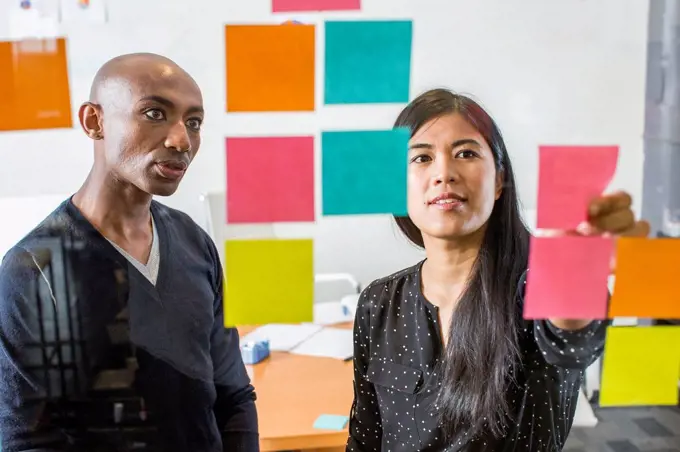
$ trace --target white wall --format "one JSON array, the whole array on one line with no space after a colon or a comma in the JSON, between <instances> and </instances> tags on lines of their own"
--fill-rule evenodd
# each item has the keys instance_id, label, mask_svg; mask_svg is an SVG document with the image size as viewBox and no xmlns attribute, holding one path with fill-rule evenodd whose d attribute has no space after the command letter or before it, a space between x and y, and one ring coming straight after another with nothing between
<instances>
[{"instance_id":1,"label":"white wall","mask_svg":"<svg viewBox=\"0 0 680 452\"><path fill-rule=\"evenodd\" d=\"M224 114L224 23L277 23L292 18L321 25L324 18L380 19L385 17L414 20L412 95L434 86L444 86L475 95L491 112L503 130L516 169L522 200L527 209L535 206L537 175L537 146L542 143L595 144L620 144L621 156L613 186L627 188L639 202L641 195L645 56L648 1L638 0L474 0L364 0L363 12L296 15L271 15L269 1L110 0L108 25L74 25L62 28L67 35L74 117L97 68L109 58L125 52L150 51L168 55L194 75L203 90L207 112L202 148L178 193L165 202L182 209L204 225L204 210L198 199L201 193L223 191L225 182L224 137L228 135L316 134L323 128L389 128L403 105L323 107L323 26L317 29L317 113ZM77 127L71 130L0 133L0 197L72 193L79 187L92 161L91 143ZM317 271L354 271L363 283L415 261L419 255L396 235L387 218L330 219L338 236L318 245ZM7 14L0 14L0 36L8 32ZM347 235L347 225L362 227L360 238ZM19 0L0 0L1 12ZM0 228L14 219L5 212ZM235 236L245 231L233 229Z\"/></svg>"}]
</instances>

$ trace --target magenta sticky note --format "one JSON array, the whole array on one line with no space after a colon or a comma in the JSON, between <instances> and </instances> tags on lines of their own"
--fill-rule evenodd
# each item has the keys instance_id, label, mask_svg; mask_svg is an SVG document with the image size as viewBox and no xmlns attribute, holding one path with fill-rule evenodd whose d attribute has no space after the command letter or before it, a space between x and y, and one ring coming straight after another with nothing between
<instances>
[{"instance_id":1,"label":"magenta sticky note","mask_svg":"<svg viewBox=\"0 0 680 452\"><path fill-rule=\"evenodd\" d=\"M610 261L613 255L614 247L614 239L597 236L587 237L579 236L564 236L560 237L531 237L529 265L524 302L524 318L529 319L561 318L568 319L607 319L608 279L610 272Z\"/></svg>"},{"instance_id":2,"label":"magenta sticky note","mask_svg":"<svg viewBox=\"0 0 680 452\"><path fill-rule=\"evenodd\" d=\"M272 12L291 12L314 11L338 11L359 10L361 6L361 0L272 0Z\"/></svg>"},{"instance_id":3,"label":"magenta sticky note","mask_svg":"<svg viewBox=\"0 0 680 452\"><path fill-rule=\"evenodd\" d=\"M315 220L314 169L314 136L290 136L288 137L242 137L226 139L226 223L310 222Z\"/></svg>"},{"instance_id":4,"label":"magenta sticky note","mask_svg":"<svg viewBox=\"0 0 680 452\"><path fill-rule=\"evenodd\" d=\"M536 228L543 229L573 229L580 223L587 220L587 207L592 199L603 194L614 175L616 169L619 150L618 146L539 146L539 174Z\"/></svg>"}]
</instances>

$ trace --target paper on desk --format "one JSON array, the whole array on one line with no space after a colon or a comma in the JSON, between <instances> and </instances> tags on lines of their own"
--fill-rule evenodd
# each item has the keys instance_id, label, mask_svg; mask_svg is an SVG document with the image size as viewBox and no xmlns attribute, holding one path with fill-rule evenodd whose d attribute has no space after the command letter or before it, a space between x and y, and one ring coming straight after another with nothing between
<instances>
[{"instance_id":1,"label":"paper on desk","mask_svg":"<svg viewBox=\"0 0 680 452\"><path fill-rule=\"evenodd\" d=\"M353 355L353 331L349 329L334 328L326 327L308 338L290 351L293 354L332 358L343 360L350 359Z\"/></svg>"},{"instance_id":2,"label":"paper on desk","mask_svg":"<svg viewBox=\"0 0 680 452\"><path fill-rule=\"evenodd\" d=\"M281 351L285 352L289 351L302 342L319 331L322 327L318 325L308 324L267 324L256 329L242 338L240 343L263 340L270 340L270 351Z\"/></svg>"}]
</instances>

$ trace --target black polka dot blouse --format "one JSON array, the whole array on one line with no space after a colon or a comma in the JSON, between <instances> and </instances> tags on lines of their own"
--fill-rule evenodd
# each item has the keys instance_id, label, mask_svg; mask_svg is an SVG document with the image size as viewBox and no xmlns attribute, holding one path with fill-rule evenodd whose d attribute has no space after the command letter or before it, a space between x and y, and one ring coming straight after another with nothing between
<instances>
[{"instance_id":1,"label":"black polka dot blouse","mask_svg":"<svg viewBox=\"0 0 680 452\"><path fill-rule=\"evenodd\" d=\"M357 308L354 331L354 400L351 411L347 451L360 452L376 451L395 452L437 451L546 452L561 451L572 424L579 391L585 370L603 351L607 322L595 321L579 331L561 330L547 321L522 321L519 333L523 365L507 395L514 417L506 436L500 439L481 435L470 437L463 427L453 438L445 440L440 427L435 403L439 384L436 366L443 352L437 308L426 300L421 292L420 273L422 266L422 261L415 266L374 282L362 292ZM520 282L520 303L523 298L526 276Z\"/></svg>"}]
</instances>

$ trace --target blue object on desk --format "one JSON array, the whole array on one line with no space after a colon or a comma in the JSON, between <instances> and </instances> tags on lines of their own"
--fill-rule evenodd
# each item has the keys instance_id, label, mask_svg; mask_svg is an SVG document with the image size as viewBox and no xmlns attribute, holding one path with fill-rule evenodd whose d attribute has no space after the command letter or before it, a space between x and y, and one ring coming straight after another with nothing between
<instances>
[{"instance_id":1,"label":"blue object on desk","mask_svg":"<svg viewBox=\"0 0 680 452\"><path fill-rule=\"evenodd\" d=\"M325 414L319 416L316 420L313 427L316 429L337 430L343 430L345 427L349 419L348 416L340 415L331 415Z\"/></svg>"},{"instance_id":2,"label":"blue object on desk","mask_svg":"<svg viewBox=\"0 0 680 452\"><path fill-rule=\"evenodd\" d=\"M267 358L270 354L269 340L264 341L248 342L241 344L241 353L243 361L246 365L250 365L258 363Z\"/></svg>"}]
</instances>

